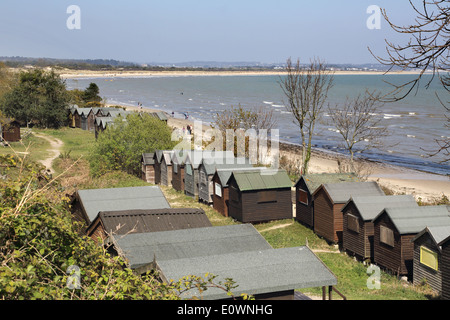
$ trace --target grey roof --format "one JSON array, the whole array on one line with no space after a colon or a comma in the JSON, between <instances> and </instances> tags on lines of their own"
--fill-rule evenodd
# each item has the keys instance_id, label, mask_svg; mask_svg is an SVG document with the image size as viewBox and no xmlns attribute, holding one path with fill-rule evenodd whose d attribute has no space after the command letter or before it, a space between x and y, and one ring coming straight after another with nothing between
<instances>
[{"instance_id":1,"label":"grey roof","mask_svg":"<svg viewBox=\"0 0 450 320\"><path fill-rule=\"evenodd\" d=\"M384 214L387 214L397 229L400 234L415 234L421 232L425 227L444 226L450 226L450 214L445 204L440 206L424 206L401 208L386 208L372 220L375 222L378 218Z\"/></svg>"},{"instance_id":2,"label":"grey roof","mask_svg":"<svg viewBox=\"0 0 450 320\"><path fill-rule=\"evenodd\" d=\"M89 220L88 223L92 222L100 211L113 211L139 209L148 209L171 208L167 200L161 190L158 186L144 186L142 187L112 188L102 189L94 189L78 190L77 192L83 207Z\"/></svg>"},{"instance_id":3,"label":"grey roof","mask_svg":"<svg viewBox=\"0 0 450 320\"><path fill-rule=\"evenodd\" d=\"M150 165L154 164L154 153L143 153L142 156L142 163L145 165Z\"/></svg>"},{"instance_id":4,"label":"grey roof","mask_svg":"<svg viewBox=\"0 0 450 320\"><path fill-rule=\"evenodd\" d=\"M259 250L252 251L202 256L172 260L156 261L166 279L178 279L190 275L203 276L207 273L218 275L214 282L223 281L227 278L231 278L239 286L231 291L236 297L243 293L254 295L295 289L337 285L337 278L307 246L275 249ZM209 288L201 294L203 299L222 299L228 297L224 291L216 288ZM199 296L198 292L191 290L182 295L183 299L193 296Z\"/></svg>"},{"instance_id":5,"label":"grey roof","mask_svg":"<svg viewBox=\"0 0 450 320\"><path fill-rule=\"evenodd\" d=\"M232 168L251 168L252 166L249 159L244 157L234 158L228 157L220 158L214 157L216 158L204 158L200 165L204 167L207 175L213 175L217 169Z\"/></svg>"},{"instance_id":6,"label":"grey roof","mask_svg":"<svg viewBox=\"0 0 450 320\"><path fill-rule=\"evenodd\" d=\"M208 158L210 162L216 159L230 158L234 158L234 154L232 151L228 151L202 150L204 151L200 151L189 153L185 161L186 164L191 164L194 169L198 169L199 165L201 164L203 159Z\"/></svg>"},{"instance_id":7,"label":"grey roof","mask_svg":"<svg viewBox=\"0 0 450 320\"><path fill-rule=\"evenodd\" d=\"M230 179L234 178L238 186L240 191L261 190L267 189L292 188L292 183L285 169L272 169L272 170L256 171L234 171L230 177L229 181L226 183L229 184Z\"/></svg>"},{"instance_id":8,"label":"grey roof","mask_svg":"<svg viewBox=\"0 0 450 320\"><path fill-rule=\"evenodd\" d=\"M418 239L423 235L426 233L428 233L435 244L440 250L442 244L450 235L450 225L445 225L447 226L434 226L426 227L413 238L412 241L416 241Z\"/></svg>"},{"instance_id":9,"label":"grey roof","mask_svg":"<svg viewBox=\"0 0 450 320\"><path fill-rule=\"evenodd\" d=\"M92 110L92 108L78 108L77 107L76 112L80 115L88 116L89 114Z\"/></svg>"},{"instance_id":10,"label":"grey roof","mask_svg":"<svg viewBox=\"0 0 450 320\"><path fill-rule=\"evenodd\" d=\"M377 195L373 196L355 196L349 199L347 203L341 210L343 213L347 207L351 203L353 203L357 209L363 220L370 221L376 217L384 208L399 207L415 207L419 206L412 195Z\"/></svg>"},{"instance_id":11,"label":"grey roof","mask_svg":"<svg viewBox=\"0 0 450 320\"><path fill-rule=\"evenodd\" d=\"M273 248L267 242L251 224L242 224L240 225L221 226L158 232L129 234L122 236L114 236L115 241L123 256L128 260L130 267L134 269L153 262L154 258L159 262L167 260L179 259L230 253L245 252L255 250L265 250Z\"/></svg>"},{"instance_id":12,"label":"grey roof","mask_svg":"<svg viewBox=\"0 0 450 320\"><path fill-rule=\"evenodd\" d=\"M204 227L211 227L212 225L203 209L197 208L163 208L161 209L137 210L109 211L105 211L99 212L96 219L101 221L105 232L112 234L120 234L153 232L174 230Z\"/></svg>"},{"instance_id":13,"label":"grey roof","mask_svg":"<svg viewBox=\"0 0 450 320\"><path fill-rule=\"evenodd\" d=\"M95 120L94 119L96 125L102 127L104 129L106 128L109 123L113 123L114 121L115 120L111 117L96 117Z\"/></svg>"},{"instance_id":14,"label":"grey roof","mask_svg":"<svg viewBox=\"0 0 450 320\"><path fill-rule=\"evenodd\" d=\"M151 112L150 115L152 115L152 116L157 118L162 121L167 121L168 119L167 115L163 112Z\"/></svg>"},{"instance_id":15,"label":"grey roof","mask_svg":"<svg viewBox=\"0 0 450 320\"><path fill-rule=\"evenodd\" d=\"M227 183L232 173L236 171L259 171L268 170L268 168L266 167L245 167L243 168L225 168L227 169L219 168L217 169L215 175L217 175L221 184L224 187L228 187Z\"/></svg>"},{"instance_id":16,"label":"grey roof","mask_svg":"<svg viewBox=\"0 0 450 320\"><path fill-rule=\"evenodd\" d=\"M172 150L162 150L156 149L154 153L155 153L155 160L160 163L162 162L163 158L164 157L166 158L166 163L168 159L167 157L165 157L167 154L168 156L169 154L169 159L170 161L167 163L171 163L170 157L176 151Z\"/></svg>"},{"instance_id":17,"label":"grey roof","mask_svg":"<svg viewBox=\"0 0 450 320\"><path fill-rule=\"evenodd\" d=\"M310 174L302 175L295 184L296 188L302 179L304 180L310 194L312 194L319 187L323 184L330 183L351 182L351 181L355 182L360 181L356 174L352 173L322 173L318 174Z\"/></svg>"},{"instance_id":18,"label":"grey roof","mask_svg":"<svg viewBox=\"0 0 450 320\"><path fill-rule=\"evenodd\" d=\"M366 195L385 195L382 190L376 182L371 181L369 182L349 182L333 183L329 183L323 184L323 187L330 197L334 203L345 203L352 197ZM317 193L320 188L318 188L313 194Z\"/></svg>"}]
</instances>

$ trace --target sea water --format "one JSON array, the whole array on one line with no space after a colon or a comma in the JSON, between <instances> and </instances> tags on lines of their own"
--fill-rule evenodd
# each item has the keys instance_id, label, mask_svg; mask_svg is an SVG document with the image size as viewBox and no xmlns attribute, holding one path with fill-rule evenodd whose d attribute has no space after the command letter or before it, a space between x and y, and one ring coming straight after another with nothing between
<instances>
[{"instance_id":1,"label":"sea water","mask_svg":"<svg viewBox=\"0 0 450 320\"><path fill-rule=\"evenodd\" d=\"M137 106L141 103L143 107L159 109L180 118L188 115L190 120L201 120L208 124L214 122L216 115L232 106L240 105L245 108L262 107L273 111L277 123L275 128L279 129L280 140L296 144L300 143L300 133L291 113L284 107L287 101L279 84L281 78L275 75L209 76L163 76L66 79L68 89L86 89L91 82L95 82L100 88L100 95L110 104ZM414 90L403 100L384 104L375 116L381 118L381 125L386 126L390 132L383 149L373 150L365 156L372 160L384 162L439 174L450 174L450 165L441 162L444 158L443 153L430 158L428 155L438 149L436 139L448 139L450 133L446 125L446 111L439 101L438 97L443 101L449 101L449 95L435 78L427 90L424 86L431 76L426 74L421 82L419 90ZM415 75L385 75L350 74L334 76L334 85L329 92L327 101L313 140L314 147L333 152L345 152L341 145L340 136L329 122L329 116L326 111L327 105L344 104L347 98L351 99L367 90L375 90L386 93L392 90L390 83L401 84L413 79Z\"/></svg>"}]
</instances>

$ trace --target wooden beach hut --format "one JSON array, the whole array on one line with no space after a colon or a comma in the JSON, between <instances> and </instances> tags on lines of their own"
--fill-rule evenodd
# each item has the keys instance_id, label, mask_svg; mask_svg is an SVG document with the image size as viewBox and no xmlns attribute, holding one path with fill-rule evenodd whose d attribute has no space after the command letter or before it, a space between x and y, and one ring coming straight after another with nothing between
<instances>
[{"instance_id":1,"label":"wooden beach hut","mask_svg":"<svg viewBox=\"0 0 450 320\"><path fill-rule=\"evenodd\" d=\"M137 233L114 237L113 243L117 253L125 258L129 268L133 269L136 274L157 270L163 282L168 282L172 279L180 279L189 275L202 276L206 273L218 275L217 281L224 281L228 277L239 283L238 288L233 289L233 294L237 297L244 293L254 296L256 300L265 299L275 299L290 300L294 299L294 289L316 287L331 288L337 284L337 278L307 246L300 247L273 249L252 225L248 224L239 225L221 226L146 233ZM181 298L186 299L197 297L207 300L230 299L226 292L217 288L209 288L201 293L195 290L190 290L182 294Z\"/></svg>"},{"instance_id":2,"label":"wooden beach hut","mask_svg":"<svg viewBox=\"0 0 450 320\"><path fill-rule=\"evenodd\" d=\"M203 210L199 208L162 208L160 209L134 210L110 211L101 211L87 229L87 235L95 240L99 239L102 241L110 235L122 235L134 233L139 233L165 231L205 227L211 227L211 223Z\"/></svg>"},{"instance_id":3,"label":"wooden beach hut","mask_svg":"<svg viewBox=\"0 0 450 320\"><path fill-rule=\"evenodd\" d=\"M342 209L343 217L343 233L342 248L348 253L357 257L362 260L367 259L373 260L373 245L374 229L372 221L384 208L402 207L400 208L411 207L417 207L418 205L412 195L377 195L375 196L357 196L353 197L346 203Z\"/></svg>"},{"instance_id":4,"label":"wooden beach hut","mask_svg":"<svg viewBox=\"0 0 450 320\"><path fill-rule=\"evenodd\" d=\"M448 237L450 236L450 226L435 226L431 227L427 227L417 234L412 240L414 243L413 268L413 284L418 286L425 282L439 295L442 293L442 246L439 244Z\"/></svg>"},{"instance_id":5,"label":"wooden beach hut","mask_svg":"<svg viewBox=\"0 0 450 320\"><path fill-rule=\"evenodd\" d=\"M199 179L199 166L204 158L234 158L234 153L231 151L195 151L188 154L185 160L184 180L185 186L184 193L190 197L194 198L198 197L198 193L199 187L198 183Z\"/></svg>"},{"instance_id":6,"label":"wooden beach hut","mask_svg":"<svg viewBox=\"0 0 450 320\"><path fill-rule=\"evenodd\" d=\"M342 182L340 183L331 183L323 184L313 193L314 209L314 232L328 241L332 243L342 243L343 221L343 215L341 210L350 198L355 196L376 195L384 195L384 193L376 182Z\"/></svg>"},{"instance_id":7,"label":"wooden beach hut","mask_svg":"<svg viewBox=\"0 0 450 320\"><path fill-rule=\"evenodd\" d=\"M142 180L143 180L149 183L155 184L155 170L154 163L155 165L154 158L154 153L143 153L141 157L141 174Z\"/></svg>"},{"instance_id":8,"label":"wooden beach hut","mask_svg":"<svg viewBox=\"0 0 450 320\"><path fill-rule=\"evenodd\" d=\"M21 140L21 138L20 123L17 121L11 118L0 118L0 141L12 142L16 142Z\"/></svg>"},{"instance_id":9,"label":"wooden beach hut","mask_svg":"<svg viewBox=\"0 0 450 320\"><path fill-rule=\"evenodd\" d=\"M72 197L71 206L72 215L74 220L84 222L88 227L97 216L99 212L104 211L137 210L135 209L152 209L171 208L161 189L157 186L145 186L143 187L109 188L103 189L89 189L76 191Z\"/></svg>"},{"instance_id":10,"label":"wooden beach hut","mask_svg":"<svg viewBox=\"0 0 450 320\"><path fill-rule=\"evenodd\" d=\"M161 185L168 186L172 187L172 155L175 151L166 151L162 153L162 158L160 163L161 165Z\"/></svg>"},{"instance_id":11,"label":"wooden beach hut","mask_svg":"<svg viewBox=\"0 0 450 320\"><path fill-rule=\"evenodd\" d=\"M385 269L399 275L405 275L411 278L413 271L414 237L426 227L443 226L450 226L450 220L449 212L446 206L421 206L417 207L393 208L386 208L373 219L374 229L374 262Z\"/></svg>"},{"instance_id":12,"label":"wooden beach hut","mask_svg":"<svg viewBox=\"0 0 450 320\"><path fill-rule=\"evenodd\" d=\"M217 169L234 168L249 168L253 167L248 158L226 158L218 159L204 158L200 164L198 170L199 174L198 187L199 197L199 201L208 204L212 204L213 202L214 187L212 179Z\"/></svg>"},{"instance_id":13,"label":"wooden beach hut","mask_svg":"<svg viewBox=\"0 0 450 320\"><path fill-rule=\"evenodd\" d=\"M213 188L213 208L227 218L229 215L229 194L228 181L233 171L259 171L269 169L265 167L252 167L250 168L243 168L221 169L217 169L215 173L212 178Z\"/></svg>"},{"instance_id":14,"label":"wooden beach hut","mask_svg":"<svg viewBox=\"0 0 450 320\"><path fill-rule=\"evenodd\" d=\"M295 219L302 224L313 229L314 225L314 204L312 194L323 184L328 183L351 182L355 182L359 181L358 177L352 173L322 173L320 174L312 174L302 175L294 185L295 189L295 208L296 212Z\"/></svg>"},{"instance_id":15,"label":"wooden beach hut","mask_svg":"<svg viewBox=\"0 0 450 320\"><path fill-rule=\"evenodd\" d=\"M441 299L446 300L450 300L450 235L443 240L438 243L441 248L441 261L440 259L442 283L441 290Z\"/></svg>"},{"instance_id":16,"label":"wooden beach hut","mask_svg":"<svg viewBox=\"0 0 450 320\"><path fill-rule=\"evenodd\" d=\"M154 153L154 160L155 180L155 184L161 184L161 167L164 153L169 153L172 151L170 150L155 150Z\"/></svg>"},{"instance_id":17,"label":"wooden beach hut","mask_svg":"<svg viewBox=\"0 0 450 320\"><path fill-rule=\"evenodd\" d=\"M176 150L172 155L172 188L178 191L183 192L185 191L185 169L187 157L190 155L192 156L193 153L198 153L201 158L202 151L184 150Z\"/></svg>"},{"instance_id":18,"label":"wooden beach hut","mask_svg":"<svg viewBox=\"0 0 450 320\"><path fill-rule=\"evenodd\" d=\"M69 127L74 128L76 127L76 115L78 107L77 105L70 105L69 110L68 108L69 123Z\"/></svg>"},{"instance_id":19,"label":"wooden beach hut","mask_svg":"<svg viewBox=\"0 0 450 320\"><path fill-rule=\"evenodd\" d=\"M239 221L247 223L261 222L273 220L288 219L292 219L292 198L291 191L292 183L284 169L267 170L262 171L236 171L232 173L227 183L229 187L229 216Z\"/></svg>"},{"instance_id":20,"label":"wooden beach hut","mask_svg":"<svg viewBox=\"0 0 450 320\"><path fill-rule=\"evenodd\" d=\"M75 125L77 128L81 128L83 130L90 130L88 131L94 130L94 124L95 120L94 115L92 108L78 108L76 109L75 118Z\"/></svg>"}]
</instances>

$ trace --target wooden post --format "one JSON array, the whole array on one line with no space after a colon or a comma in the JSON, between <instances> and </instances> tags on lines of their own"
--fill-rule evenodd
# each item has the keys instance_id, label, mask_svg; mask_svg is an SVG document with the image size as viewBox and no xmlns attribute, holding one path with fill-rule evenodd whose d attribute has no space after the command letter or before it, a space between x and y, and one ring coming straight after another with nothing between
<instances>
[{"instance_id":1,"label":"wooden post","mask_svg":"<svg viewBox=\"0 0 450 320\"><path fill-rule=\"evenodd\" d=\"M322 300L326 300L326 293L325 286L323 286L322 289Z\"/></svg>"},{"instance_id":2,"label":"wooden post","mask_svg":"<svg viewBox=\"0 0 450 320\"><path fill-rule=\"evenodd\" d=\"M329 294L329 300L332 300L332 294L333 286L329 286L328 288Z\"/></svg>"}]
</instances>

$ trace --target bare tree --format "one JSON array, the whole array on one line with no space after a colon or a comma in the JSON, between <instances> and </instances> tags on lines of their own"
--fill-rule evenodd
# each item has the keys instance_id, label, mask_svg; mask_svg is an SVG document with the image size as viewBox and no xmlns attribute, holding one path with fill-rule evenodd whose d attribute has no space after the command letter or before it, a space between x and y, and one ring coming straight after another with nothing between
<instances>
[{"instance_id":1,"label":"bare tree","mask_svg":"<svg viewBox=\"0 0 450 320\"><path fill-rule=\"evenodd\" d=\"M382 15L392 29L397 32L409 37L408 42L403 45L395 44L386 40L386 45L387 58L382 58L373 54L369 47L369 50L376 59L381 63L390 67L388 72L394 67L399 67L404 70L410 69L419 70L418 76L411 80L399 85L391 84L394 90L388 94L383 98L387 101L398 101L409 95L414 89L418 90L420 81L425 73L431 69L432 76L426 83L424 87L428 89L432 81L437 76L442 85L446 89L446 93L450 91L450 77L448 72L450 71L449 55L450 33L450 2L447 0L423 0L420 6L414 4L409 0L410 5L417 15L413 24L405 26L400 26L393 23L388 16L385 9L381 9ZM436 151L429 152L429 156L434 156L441 153L444 154L444 163L450 161L450 140L446 138L436 140L438 146ZM439 101L444 107L448 113L450 110L448 106L450 102L443 100L438 96ZM446 128L450 127L450 117L446 114Z\"/></svg>"},{"instance_id":2,"label":"bare tree","mask_svg":"<svg viewBox=\"0 0 450 320\"><path fill-rule=\"evenodd\" d=\"M331 123L342 138L342 145L350 153L350 168L352 172L358 171L354 160L355 152L363 153L368 150L373 149L380 149L384 144L383 140L389 133L386 126L381 125L382 118L377 116L379 109L382 105L378 98L380 95L373 92L366 92L363 96L359 95L352 100L347 99L343 106L337 104L333 107L329 106L328 109Z\"/></svg>"},{"instance_id":3,"label":"bare tree","mask_svg":"<svg viewBox=\"0 0 450 320\"><path fill-rule=\"evenodd\" d=\"M294 65L289 57L286 68L287 73L284 77L280 77L279 83L288 101L285 105L287 110L292 113L294 117L293 121L298 126L300 130L302 149L302 174L308 173L308 166L311 156L312 139L315 133L315 125L322 115L323 108L327 98L329 89L333 86L333 72L327 69L325 63L318 59L311 60L310 64L304 68L300 65L299 59Z\"/></svg>"}]
</instances>

